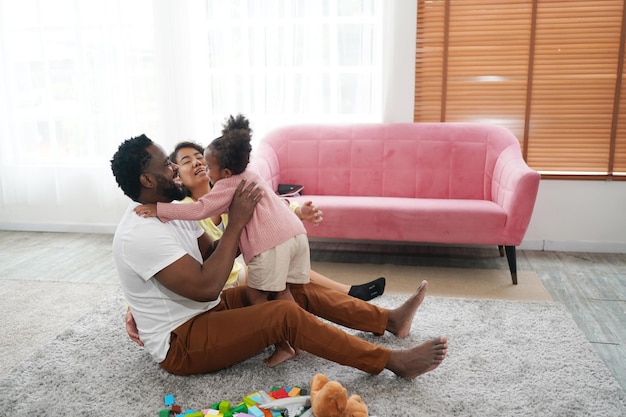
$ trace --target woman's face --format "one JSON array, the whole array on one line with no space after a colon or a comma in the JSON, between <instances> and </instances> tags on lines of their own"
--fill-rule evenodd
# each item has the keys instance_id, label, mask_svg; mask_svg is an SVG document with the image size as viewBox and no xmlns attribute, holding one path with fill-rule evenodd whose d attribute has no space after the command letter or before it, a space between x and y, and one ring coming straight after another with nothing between
<instances>
[{"instance_id":1,"label":"woman's face","mask_svg":"<svg viewBox=\"0 0 626 417\"><path fill-rule=\"evenodd\" d=\"M186 147L177 151L176 158L180 180L188 189L193 190L199 186L205 187L209 182L209 178L206 169L207 164L202 153L191 147Z\"/></svg>"}]
</instances>

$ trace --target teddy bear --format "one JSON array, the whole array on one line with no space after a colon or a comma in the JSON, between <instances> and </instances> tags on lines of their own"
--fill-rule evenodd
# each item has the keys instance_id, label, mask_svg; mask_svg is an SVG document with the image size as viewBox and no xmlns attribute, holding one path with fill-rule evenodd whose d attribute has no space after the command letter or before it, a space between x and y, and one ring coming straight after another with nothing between
<instances>
[{"instance_id":1,"label":"teddy bear","mask_svg":"<svg viewBox=\"0 0 626 417\"><path fill-rule=\"evenodd\" d=\"M348 397L347 391L338 381L329 381L325 374L318 373L311 379L310 394L311 407L315 417L368 417L368 411L367 407L360 396L354 394Z\"/></svg>"}]
</instances>

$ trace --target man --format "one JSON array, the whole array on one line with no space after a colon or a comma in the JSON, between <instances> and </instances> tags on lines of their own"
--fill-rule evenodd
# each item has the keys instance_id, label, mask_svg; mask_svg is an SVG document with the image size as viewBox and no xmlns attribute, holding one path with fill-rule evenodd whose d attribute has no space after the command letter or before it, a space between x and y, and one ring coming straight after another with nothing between
<instances>
[{"instance_id":1,"label":"man","mask_svg":"<svg viewBox=\"0 0 626 417\"><path fill-rule=\"evenodd\" d=\"M183 221L160 222L157 218L144 218L135 214L134 209L138 204L169 202L183 197L183 190L174 180L178 167L171 163L162 148L143 135L122 142L111 161L112 171L121 189L133 200L120 222L113 241L113 251L122 289L135 318L142 342L154 359L166 370L174 374L187 375L217 371L242 361L282 340L287 340L293 347L344 365L376 375L386 368L403 378L411 379L436 368L446 357L447 341L445 337L436 338L409 349L392 350L367 342L336 327L318 320L317 316L350 328L381 334L388 330L400 338L409 335L414 314L424 298L427 286L425 281L407 301L396 309L388 310L313 283L293 286L294 301L276 300L252 306L246 299L244 286L221 291L237 254L239 238L257 203L263 196L254 183L239 185L229 209L229 224L219 242L211 242L195 222Z\"/></svg>"}]
</instances>

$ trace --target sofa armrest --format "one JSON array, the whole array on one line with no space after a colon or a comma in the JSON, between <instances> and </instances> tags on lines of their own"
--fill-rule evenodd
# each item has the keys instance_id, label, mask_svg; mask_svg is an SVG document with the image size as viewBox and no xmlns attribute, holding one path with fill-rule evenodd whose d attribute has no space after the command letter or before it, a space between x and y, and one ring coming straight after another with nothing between
<instances>
[{"instance_id":1,"label":"sofa armrest","mask_svg":"<svg viewBox=\"0 0 626 417\"><path fill-rule=\"evenodd\" d=\"M530 221L536 200L540 179L540 174L528 166L523 158L518 144L514 144L505 149L498 157L494 168L492 182L492 200L501 206L507 214L504 235L505 241L501 244L516 246L521 243Z\"/></svg>"}]
</instances>

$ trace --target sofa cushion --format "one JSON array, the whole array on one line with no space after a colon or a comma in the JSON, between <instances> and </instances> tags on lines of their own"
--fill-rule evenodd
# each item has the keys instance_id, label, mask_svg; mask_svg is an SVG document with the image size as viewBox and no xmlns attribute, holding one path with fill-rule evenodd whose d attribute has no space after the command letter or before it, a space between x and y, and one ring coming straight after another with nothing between
<instances>
[{"instance_id":1,"label":"sofa cushion","mask_svg":"<svg viewBox=\"0 0 626 417\"><path fill-rule=\"evenodd\" d=\"M411 241L418 242L484 244L492 244L502 232L508 216L503 208L494 202L483 200L450 199L378 197L320 196L302 196L294 199L301 203L311 200L323 211L324 221L318 226L313 226L309 223L305 223L309 237L362 240Z\"/></svg>"}]
</instances>

